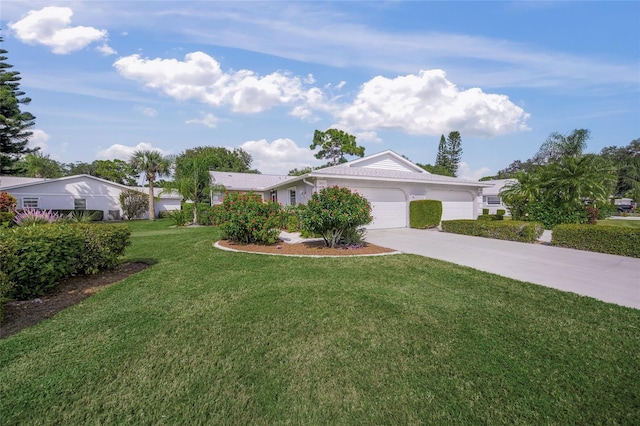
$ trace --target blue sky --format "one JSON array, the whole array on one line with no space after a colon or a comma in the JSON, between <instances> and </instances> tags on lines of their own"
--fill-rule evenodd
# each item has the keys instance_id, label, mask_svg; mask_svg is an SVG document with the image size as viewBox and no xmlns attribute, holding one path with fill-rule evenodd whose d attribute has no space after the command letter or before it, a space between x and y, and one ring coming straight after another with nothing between
<instances>
[{"instance_id":1,"label":"blue sky","mask_svg":"<svg viewBox=\"0 0 640 426\"><path fill-rule=\"evenodd\" d=\"M0 10L0 26L9 63L22 74L21 88L33 101L26 109L37 117L32 143L61 163L119 158L126 160L135 149L157 149L173 155L192 147L209 145L246 149L254 158L253 166L264 173L286 174L291 168L320 165L309 149L314 131L337 127L355 135L368 154L390 149L420 163L434 163L440 136L456 129L462 135L463 157L459 175L476 179L496 172L515 160L530 158L551 132L567 133L578 127L592 130L587 151L596 152L608 145L624 146L640 135L640 2L346 2L68 1L53 2L3 0Z\"/></svg>"}]
</instances>

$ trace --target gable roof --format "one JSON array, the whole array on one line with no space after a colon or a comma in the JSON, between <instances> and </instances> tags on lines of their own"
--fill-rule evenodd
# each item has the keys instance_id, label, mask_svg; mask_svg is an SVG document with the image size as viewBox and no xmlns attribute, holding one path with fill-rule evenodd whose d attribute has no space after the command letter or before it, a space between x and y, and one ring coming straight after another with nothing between
<instances>
[{"instance_id":1,"label":"gable roof","mask_svg":"<svg viewBox=\"0 0 640 426\"><path fill-rule=\"evenodd\" d=\"M0 188L2 188L19 185L37 182L47 180L44 178L18 177L10 176L6 176L2 175L4 176L0 176Z\"/></svg>"},{"instance_id":2,"label":"gable roof","mask_svg":"<svg viewBox=\"0 0 640 426\"><path fill-rule=\"evenodd\" d=\"M92 180L110 186L125 190L133 190L148 193L148 187L132 187L124 185L86 174L82 174L50 179L34 178L22 178L26 180L19 181L15 180L8 181L14 185L7 186L3 185L0 187L3 191L14 190L27 187L41 186L56 182L63 182L77 180ZM172 198L182 198L177 192L169 192L163 193L163 188L154 188L154 196L156 197L169 199ZM5 180L4 176L0 179Z\"/></svg>"},{"instance_id":3,"label":"gable roof","mask_svg":"<svg viewBox=\"0 0 640 426\"><path fill-rule=\"evenodd\" d=\"M347 167L351 168L355 167L362 168L403 171L417 173L430 174L429 172L420 167L403 157L390 150L387 150L345 163L339 164L329 168L338 167Z\"/></svg>"},{"instance_id":4,"label":"gable roof","mask_svg":"<svg viewBox=\"0 0 640 426\"><path fill-rule=\"evenodd\" d=\"M218 184L223 186L228 190L239 190L243 191L258 190L265 190L271 187L277 186L287 181L296 180L297 176L266 175L258 174L224 172L211 171L210 174L212 178L213 184Z\"/></svg>"}]
</instances>

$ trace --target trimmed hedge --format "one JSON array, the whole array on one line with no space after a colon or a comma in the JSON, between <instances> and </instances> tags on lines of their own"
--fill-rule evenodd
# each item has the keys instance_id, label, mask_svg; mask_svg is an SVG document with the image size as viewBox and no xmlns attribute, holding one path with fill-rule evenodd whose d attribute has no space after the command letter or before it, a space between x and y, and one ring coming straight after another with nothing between
<instances>
[{"instance_id":1,"label":"trimmed hedge","mask_svg":"<svg viewBox=\"0 0 640 426\"><path fill-rule=\"evenodd\" d=\"M2 256L0 263L0 280L4 280L3 286L10 286L9 297L23 299L40 296L53 287L63 278L76 274L95 274L101 269L116 267L119 263L119 259L130 242L130 230L124 225L103 225L55 223L51 224L11 228L0 233L0 252Z\"/></svg>"},{"instance_id":2,"label":"trimmed hedge","mask_svg":"<svg viewBox=\"0 0 640 426\"><path fill-rule=\"evenodd\" d=\"M457 220L451 220L447 221L442 221L441 225L444 232L474 236L478 236L504 240L533 243L541 236L544 229L542 225L535 222L513 221Z\"/></svg>"},{"instance_id":3,"label":"trimmed hedge","mask_svg":"<svg viewBox=\"0 0 640 426\"><path fill-rule=\"evenodd\" d=\"M409 208L410 224L410 228L425 229L434 228L438 226L442 217L442 202L438 200L415 200L410 202Z\"/></svg>"},{"instance_id":4,"label":"trimmed hedge","mask_svg":"<svg viewBox=\"0 0 640 426\"><path fill-rule=\"evenodd\" d=\"M558 225L553 228L551 244L557 246L610 254L640 258L640 228L629 228L614 226L598 225L566 224L564 225Z\"/></svg>"}]
</instances>

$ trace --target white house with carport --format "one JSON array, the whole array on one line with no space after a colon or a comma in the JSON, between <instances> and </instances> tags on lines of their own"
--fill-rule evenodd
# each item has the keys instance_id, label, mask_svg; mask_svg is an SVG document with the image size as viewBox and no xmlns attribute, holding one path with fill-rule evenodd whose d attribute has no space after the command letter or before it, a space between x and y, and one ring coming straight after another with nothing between
<instances>
[{"instance_id":1,"label":"white house with carport","mask_svg":"<svg viewBox=\"0 0 640 426\"><path fill-rule=\"evenodd\" d=\"M119 199L121 193L126 190L135 190L148 195L148 188L142 187L130 187L85 174L52 179L11 177L12 176L0 176L0 192L7 192L18 199L18 208L35 208L41 210L71 210L101 210L105 220L116 220L122 218L122 211ZM163 193L161 188L154 188L156 217L163 211L180 210L181 206L181 196L176 193Z\"/></svg>"},{"instance_id":2,"label":"white house with carport","mask_svg":"<svg viewBox=\"0 0 640 426\"><path fill-rule=\"evenodd\" d=\"M508 207L504 204L500 195L500 191L506 186L518 181L515 179L501 179L497 180L489 180L484 182L493 185L482 189L482 207L485 209L489 209L489 214L496 214L497 210L500 209L505 210L507 215L510 215Z\"/></svg>"},{"instance_id":3,"label":"white house with carport","mask_svg":"<svg viewBox=\"0 0 640 426\"><path fill-rule=\"evenodd\" d=\"M430 199L443 201L443 220L460 219L475 219L480 212L482 200L482 189L492 185L487 183L432 174L392 151L389 150L341 164L316 170L301 176L254 175L241 173L211 172L212 182L223 186L230 191L254 191L262 194L263 199L277 200L284 205L293 205L307 202L313 193L329 186L346 187L364 196L370 201L374 220L367 228L372 229L408 227L409 221L409 202L413 200ZM221 193L213 195L212 199L219 203Z\"/></svg>"}]
</instances>

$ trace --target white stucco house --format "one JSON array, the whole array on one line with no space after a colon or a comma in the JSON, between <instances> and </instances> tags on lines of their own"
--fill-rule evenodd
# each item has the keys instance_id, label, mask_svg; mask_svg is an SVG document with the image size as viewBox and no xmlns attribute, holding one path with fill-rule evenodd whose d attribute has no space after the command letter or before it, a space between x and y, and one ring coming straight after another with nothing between
<instances>
[{"instance_id":1,"label":"white stucco house","mask_svg":"<svg viewBox=\"0 0 640 426\"><path fill-rule=\"evenodd\" d=\"M518 181L515 179L502 179L498 180L493 180L486 181L484 182L492 185L482 189L482 209L489 209L489 214L495 214L498 209L506 210L506 214L510 215L508 207L502 202L502 198L500 196L500 191L507 185Z\"/></svg>"},{"instance_id":2,"label":"white stucco house","mask_svg":"<svg viewBox=\"0 0 640 426\"><path fill-rule=\"evenodd\" d=\"M227 191L254 191L262 194L263 199L275 200L286 206L307 202L313 193L329 186L346 187L364 196L371 202L373 220L368 229L408 227L409 223L409 202L413 200L428 199L441 200L443 205L443 220L458 219L475 219L482 210L482 189L493 185L487 183L432 174L392 151L388 150L342 164L313 171L301 176L283 176L218 172L211 172L212 182L224 186ZM222 193L212 195L212 203L221 202Z\"/></svg>"},{"instance_id":3,"label":"white stucco house","mask_svg":"<svg viewBox=\"0 0 640 426\"><path fill-rule=\"evenodd\" d=\"M0 191L9 193L18 199L18 208L35 208L43 210L56 209L99 210L103 211L104 220L116 220L122 218L122 211L119 200L120 194L126 190L135 190L148 194L148 188L142 187L130 187L85 174L52 179L0 176ZM181 209L181 196L176 193L162 193L162 188L154 188L156 199L155 203L156 217L161 211L176 210Z\"/></svg>"}]
</instances>

